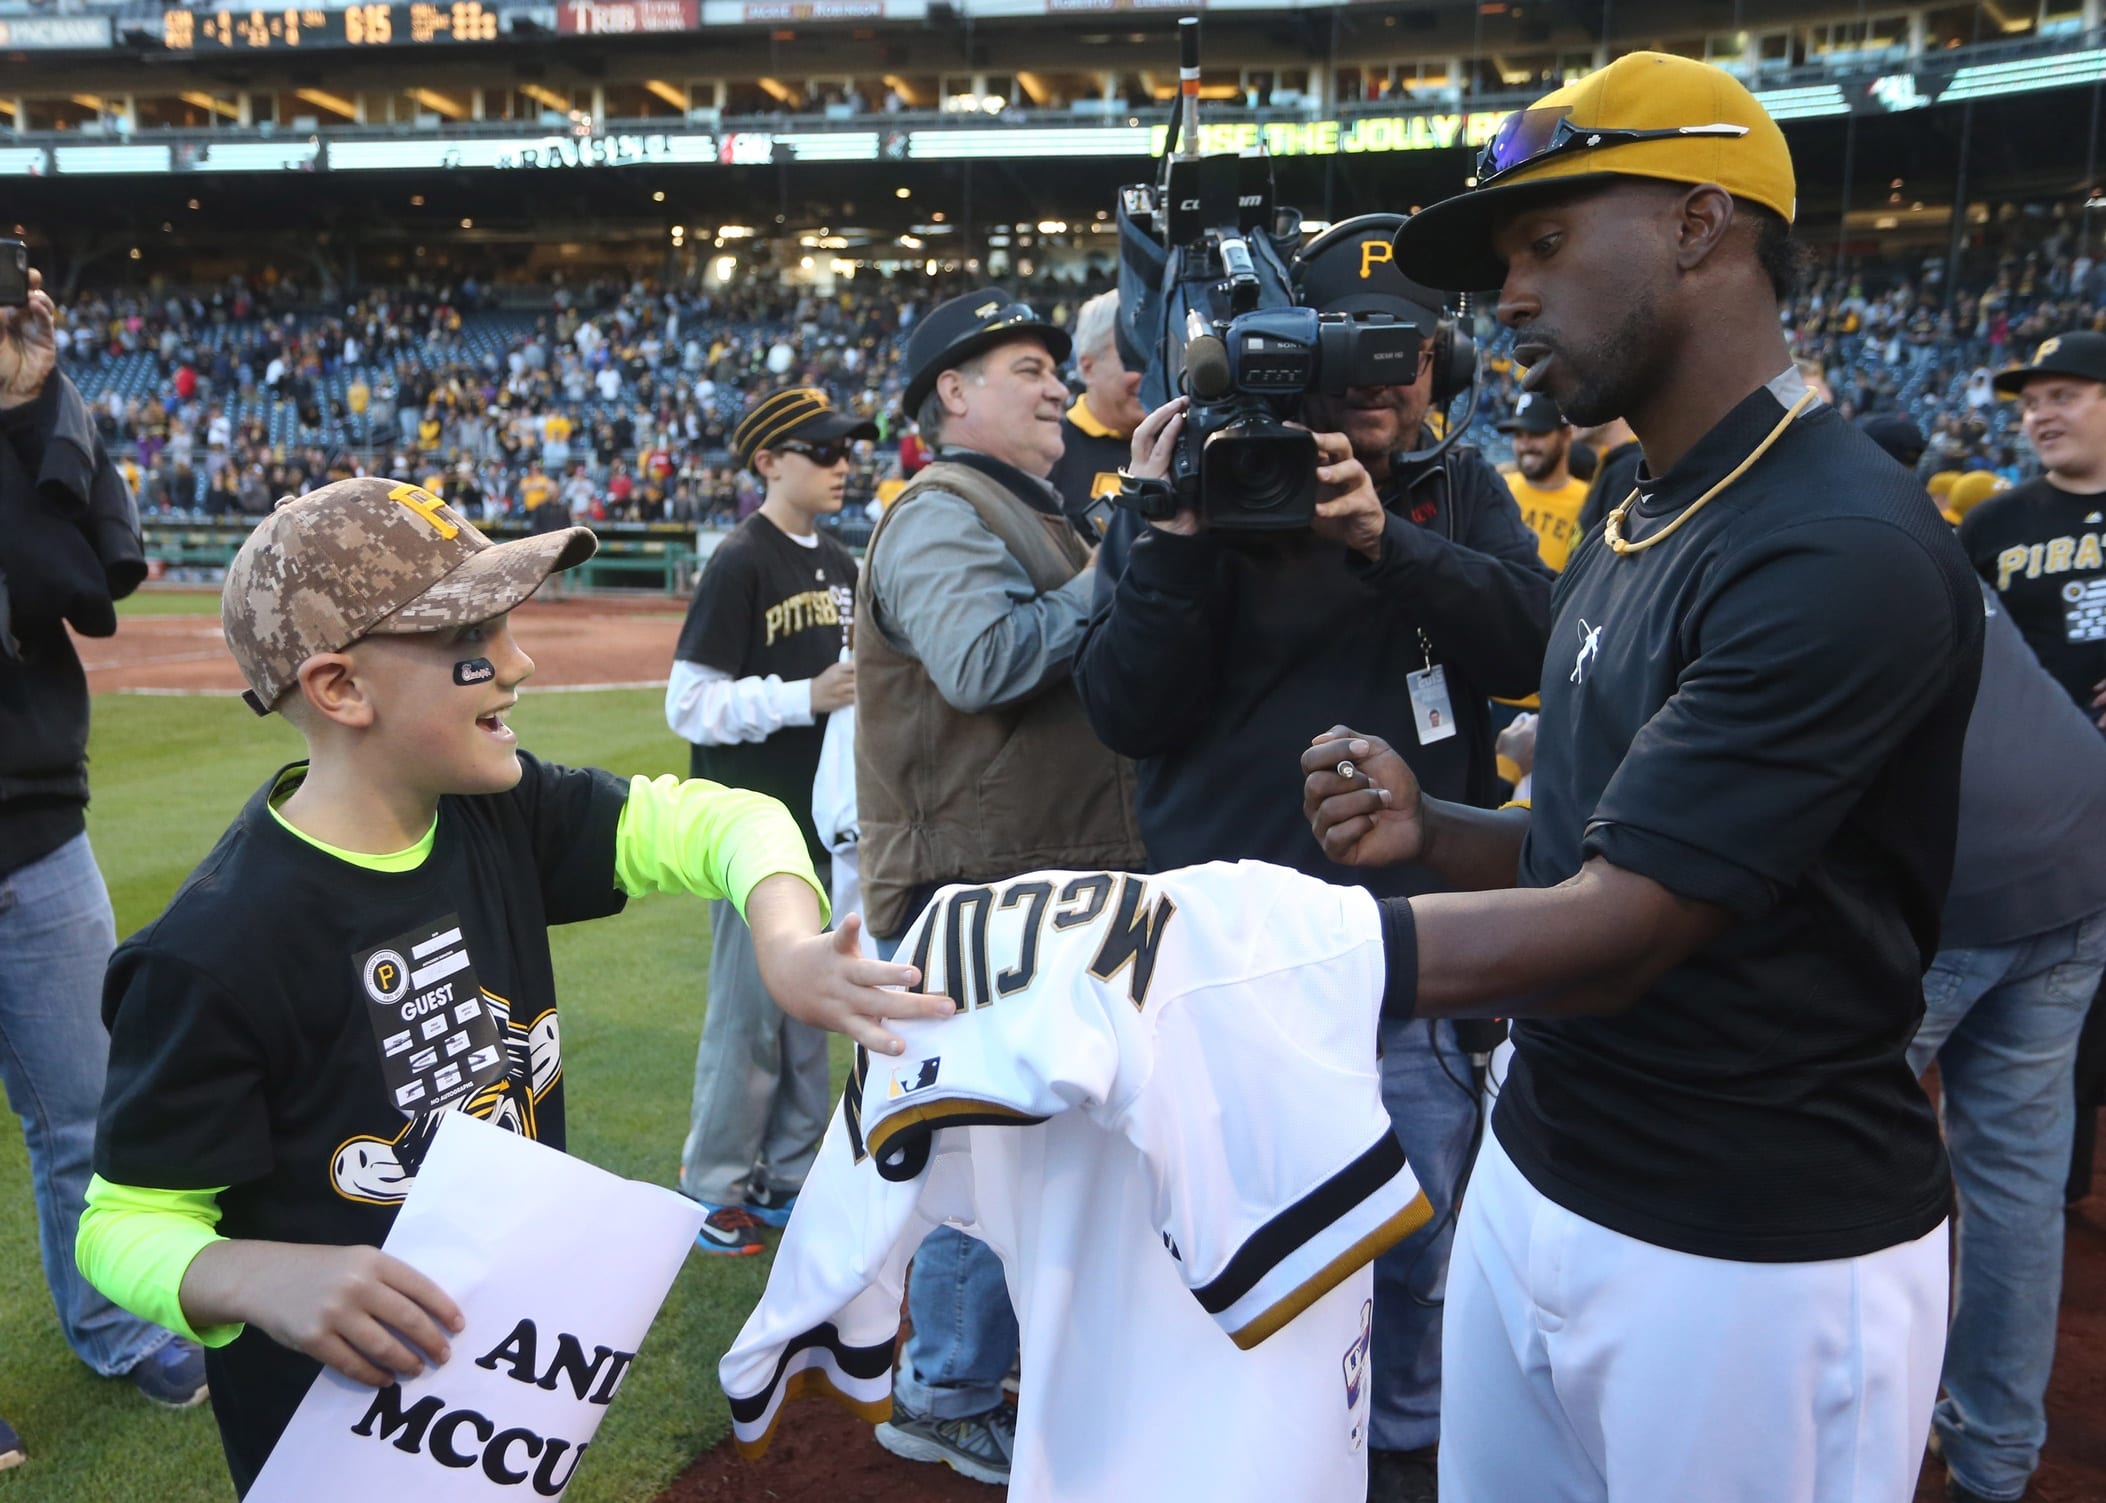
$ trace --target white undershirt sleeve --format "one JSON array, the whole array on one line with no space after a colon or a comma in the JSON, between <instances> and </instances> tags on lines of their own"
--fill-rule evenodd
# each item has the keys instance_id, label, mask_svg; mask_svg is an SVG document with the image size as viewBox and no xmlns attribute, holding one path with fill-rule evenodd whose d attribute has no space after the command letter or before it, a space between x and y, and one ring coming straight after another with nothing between
<instances>
[{"instance_id":1,"label":"white undershirt sleeve","mask_svg":"<svg viewBox=\"0 0 2106 1503\"><path fill-rule=\"evenodd\" d=\"M786 727L813 725L810 679L787 681L776 675L733 678L729 673L697 663L676 660L672 666L666 697L666 717L670 728L684 739L700 745L729 745L760 742Z\"/></svg>"}]
</instances>

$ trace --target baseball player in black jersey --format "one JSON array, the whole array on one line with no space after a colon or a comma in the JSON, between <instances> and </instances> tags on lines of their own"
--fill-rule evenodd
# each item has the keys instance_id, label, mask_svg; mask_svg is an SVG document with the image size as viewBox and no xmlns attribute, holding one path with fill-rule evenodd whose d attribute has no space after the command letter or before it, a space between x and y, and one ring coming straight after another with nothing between
<instances>
[{"instance_id":1,"label":"baseball player in black jersey","mask_svg":"<svg viewBox=\"0 0 2106 1503\"><path fill-rule=\"evenodd\" d=\"M1421 861L1454 890L1382 902L1392 929L1388 1015L1514 1017L1515 1054L1465 1199L1446 1286L1440 1472L1443 1502L1906 1503L1915 1491L1945 1344L1949 1175L1934 1116L1906 1061L1952 865L1961 752L1982 653L1982 600L1956 543L1913 479L1813 393L1791 363L1778 320L1795 284L1793 166L1781 132L1740 82L1708 64L1638 51L1512 115L1483 152L1475 190L1414 215L1397 240L1405 274L1439 288L1493 287L1530 383L1584 426L1621 413L1645 448L1636 491L1576 546L1555 594L1531 807L1486 812L1426 797L1387 745L1341 726L1320 734L1304 757L1305 805L1328 854L1348 864Z\"/></svg>"}]
</instances>

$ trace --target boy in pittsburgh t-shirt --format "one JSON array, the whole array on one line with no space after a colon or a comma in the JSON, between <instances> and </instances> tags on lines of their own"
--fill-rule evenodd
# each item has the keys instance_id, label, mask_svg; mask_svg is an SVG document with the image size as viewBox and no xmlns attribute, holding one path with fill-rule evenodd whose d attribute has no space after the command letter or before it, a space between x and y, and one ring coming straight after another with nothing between
<instances>
[{"instance_id":1,"label":"boy in pittsburgh t-shirt","mask_svg":"<svg viewBox=\"0 0 2106 1503\"><path fill-rule=\"evenodd\" d=\"M719 545L704 571L678 642L666 697L667 723L690 744L693 776L773 795L792 811L822 877L829 859L810 818L813 789L828 715L854 703L854 667L844 660L857 575L852 555L814 523L842 506L851 442L875 436L874 425L834 408L824 391L794 386L761 399L733 431L732 447L740 465L758 472L767 490L762 506ZM747 927L733 903L712 903L713 936L706 1016L696 1062L690 1128L682 1149L681 1188L711 1212L695 1243L703 1253L738 1256L762 1251L757 1222L782 1227L824 1136L830 1105L827 1046L820 1032L783 1015L768 1001Z\"/></svg>"},{"instance_id":2,"label":"boy in pittsburgh t-shirt","mask_svg":"<svg viewBox=\"0 0 2106 1503\"><path fill-rule=\"evenodd\" d=\"M561 1046L546 926L618 912L628 894L672 890L742 903L769 990L796 1016L893 1051L881 1017L920 1013L920 1000L876 988L913 982L913 969L859 958L853 921L826 936L819 892L795 826L775 800L710 784L559 768L522 754L504 719L533 668L505 619L549 574L590 556L592 534L577 528L495 546L429 492L383 478L333 483L264 517L227 572L222 624L258 712L283 712L307 740L308 760L273 774L159 917L117 950L104 992L112 1055L78 1257L85 1275L117 1303L204 1343L215 1411L237 1490L248 1489L322 1364L376 1386L445 1361L463 1318L445 1291L379 1250L444 1110L462 1110L561 1149L565 1143ZM577 1464L548 1454L543 1491Z\"/></svg>"}]
</instances>

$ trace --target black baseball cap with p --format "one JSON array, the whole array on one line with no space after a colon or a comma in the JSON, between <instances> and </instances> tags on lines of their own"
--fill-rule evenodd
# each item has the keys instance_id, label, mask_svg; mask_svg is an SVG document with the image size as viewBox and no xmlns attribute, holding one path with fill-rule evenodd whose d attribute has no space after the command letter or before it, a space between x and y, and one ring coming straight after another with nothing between
<instances>
[{"instance_id":1,"label":"black baseball cap with p","mask_svg":"<svg viewBox=\"0 0 2106 1503\"><path fill-rule=\"evenodd\" d=\"M1541 392L1525 392L1520 395L1512 415L1495 423L1496 430L1503 433L1547 434L1563 429L1567 424L1555 401Z\"/></svg>"},{"instance_id":2,"label":"black baseball cap with p","mask_svg":"<svg viewBox=\"0 0 2106 1503\"><path fill-rule=\"evenodd\" d=\"M1491 247L1496 220L1532 195L1635 178L1692 185L1713 183L1792 222L1796 212L1796 176L1782 132L1744 84L1722 69L1687 58L1644 51L1629 53L1507 117L1480 152L1475 187L1414 214L1396 236L1399 268L1420 282L1455 292L1501 287L1507 268Z\"/></svg>"},{"instance_id":3,"label":"black baseball cap with p","mask_svg":"<svg viewBox=\"0 0 2106 1503\"><path fill-rule=\"evenodd\" d=\"M2006 398L2015 398L2032 378L2050 376L2073 377L2106 383L2106 334L2081 330L2050 336L2036 347L2030 360L2006 368L1995 375L1992 384L1997 393Z\"/></svg>"},{"instance_id":4,"label":"black baseball cap with p","mask_svg":"<svg viewBox=\"0 0 2106 1503\"><path fill-rule=\"evenodd\" d=\"M511 610L532 595L549 575L586 561L598 547L591 530L577 526L495 544L441 499L411 482L368 477L333 482L300 498L285 497L256 525L227 570L221 601L222 633L249 687L243 697L258 715L268 714L296 684L301 664L316 654L343 651L368 635L408 635L482 622Z\"/></svg>"}]
</instances>

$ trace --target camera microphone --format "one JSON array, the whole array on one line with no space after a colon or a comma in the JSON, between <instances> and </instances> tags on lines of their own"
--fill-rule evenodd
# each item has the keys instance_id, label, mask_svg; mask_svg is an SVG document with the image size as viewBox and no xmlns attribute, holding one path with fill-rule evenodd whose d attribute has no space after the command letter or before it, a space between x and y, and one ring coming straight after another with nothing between
<instances>
[{"instance_id":1,"label":"camera microphone","mask_svg":"<svg viewBox=\"0 0 2106 1503\"><path fill-rule=\"evenodd\" d=\"M1216 335L1206 334L1190 339L1185 350L1187 379L1189 394L1195 402L1216 402L1228 396L1234 388L1230 359L1225 342Z\"/></svg>"}]
</instances>

